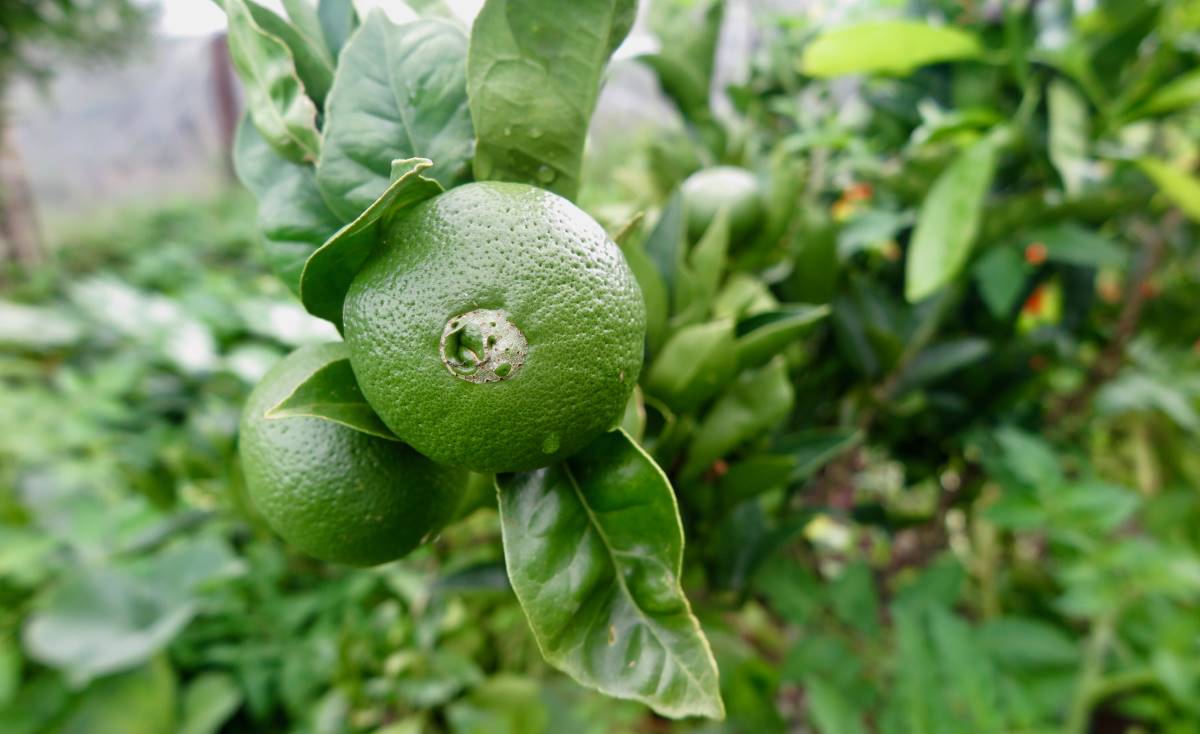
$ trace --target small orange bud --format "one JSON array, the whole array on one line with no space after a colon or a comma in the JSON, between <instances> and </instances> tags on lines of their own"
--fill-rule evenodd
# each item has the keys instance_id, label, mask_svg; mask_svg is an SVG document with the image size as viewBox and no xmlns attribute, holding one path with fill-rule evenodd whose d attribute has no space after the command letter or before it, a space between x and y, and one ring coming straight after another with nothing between
<instances>
[{"instance_id":1,"label":"small orange bud","mask_svg":"<svg viewBox=\"0 0 1200 734\"><path fill-rule=\"evenodd\" d=\"M1048 251L1046 245L1040 242L1032 242L1027 245L1024 252L1024 258L1026 262L1032 265L1040 265L1047 261Z\"/></svg>"},{"instance_id":2,"label":"small orange bud","mask_svg":"<svg viewBox=\"0 0 1200 734\"><path fill-rule=\"evenodd\" d=\"M723 459L717 459L712 465L711 470L714 475L719 478L725 475L729 469L728 463Z\"/></svg>"},{"instance_id":3,"label":"small orange bud","mask_svg":"<svg viewBox=\"0 0 1200 734\"><path fill-rule=\"evenodd\" d=\"M873 188L871 184L862 182L850 185L843 193L843 198L848 201L852 202L867 201L873 197Z\"/></svg>"},{"instance_id":4,"label":"small orange bud","mask_svg":"<svg viewBox=\"0 0 1200 734\"><path fill-rule=\"evenodd\" d=\"M1045 302L1046 295L1045 290L1045 286L1038 286L1029 296L1022 307L1022 313L1032 316L1038 315L1042 312Z\"/></svg>"},{"instance_id":5,"label":"small orange bud","mask_svg":"<svg viewBox=\"0 0 1200 734\"><path fill-rule=\"evenodd\" d=\"M1112 304L1118 303L1122 296L1122 290L1118 280L1114 277L1106 277L1102 274L1098 279L1096 285L1097 292L1101 299L1107 303Z\"/></svg>"}]
</instances>

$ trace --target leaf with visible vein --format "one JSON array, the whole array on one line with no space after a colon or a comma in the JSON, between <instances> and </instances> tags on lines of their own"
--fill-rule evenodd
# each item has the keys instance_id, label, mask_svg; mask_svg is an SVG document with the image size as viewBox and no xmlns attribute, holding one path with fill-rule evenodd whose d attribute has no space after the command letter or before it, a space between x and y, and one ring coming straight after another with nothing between
<instances>
[{"instance_id":1,"label":"leaf with visible vein","mask_svg":"<svg viewBox=\"0 0 1200 734\"><path fill-rule=\"evenodd\" d=\"M636 0L575 0L567 13L559 0L487 0L472 28L467 66L469 104L477 140L474 168L476 179L523 182L548 189L572 200L578 192L584 143L608 58L628 33L636 11Z\"/></svg>"},{"instance_id":2,"label":"leaf with visible vein","mask_svg":"<svg viewBox=\"0 0 1200 734\"><path fill-rule=\"evenodd\" d=\"M510 579L545 659L583 684L609 695L641 701L660 714L674 718L689 716L724 717L715 659L680 586L684 536L673 491L661 469L621 430L604 434L577 455L557 465L531 472L496 476L505 554Z\"/></svg>"},{"instance_id":3,"label":"leaf with visible vein","mask_svg":"<svg viewBox=\"0 0 1200 734\"><path fill-rule=\"evenodd\" d=\"M330 321L341 328L343 302L351 283L378 243L383 225L405 209L443 192L442 187L435 181L419 174L434 164L427 159L416 158L392 162L393 181L377 200L352 222L343 227L309 257L302 272L300 284L301 301L309 313Z\"/></svg>"},{"instance_id":4,"label":"leaf with visible vein","mask_svg":"<svg viewBox=\"0 0 1200 734\"><path fill-rule=\"evenodd\" d=\"M447 189L468 180L474 135L467 106L465 69L467 40L463 32L448 22L425 20L396 26L379 10L373 11L347 42L340 55L337 74L327 103L324 147L317 168L317 180L330 206L346 220L356 217L389 187L392 160L422 157L437 162L427 175Z\"/></svg>"},{"instance_id":5,"label":"leaf with visible vein","mask_svg":"<svg viewBox=\"0 0 1200 734\"><path fill-rule=\"evenodd\" d=\"M316 126L317 107L308 96L298 75L292 55L286 44L261 28L255 21L245 0L223 0L228 19L228 41L233 64L244 85L247 109L256 127L271 146L290 160L300 163L316 161L320 152L321 138Z\"/></svg>"}]
</instances>

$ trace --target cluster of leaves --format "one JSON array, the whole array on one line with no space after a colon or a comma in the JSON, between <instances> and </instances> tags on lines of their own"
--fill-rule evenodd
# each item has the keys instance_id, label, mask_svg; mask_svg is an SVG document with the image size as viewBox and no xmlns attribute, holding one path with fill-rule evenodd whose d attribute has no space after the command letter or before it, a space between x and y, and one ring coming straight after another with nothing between
<instances>
[{"instance_id":1,"label":"cluster of leaves","mask_svg":"<svg viewBox=\"0 0 1200 734\"><path fill-rule=\"evenodd\" d=\"M357 30L343 3L289 3L290 24L248 0L227 0L227 10L251 19L230 44L264 83L250 107L286 113L242 125L238 169L255 195L267 262L311 313L332 318L368 235L421 193L477 177L517 178L575 196L607 223L643 287L649 316L646 369L621 427L578 457L541 473L502 477L502 492L409 559L379 569L350 572L289 555L242 502L232 446L240 400L273 358L307 340L337 338L262 273L242 200L144 218L68 250L57 271L28 272L0 318L0 729L5 731L596 732L640 730L849 732L1195 730L1200 698L1200 501L1200 252L1196 249L1199 2L1097 2L1085 12L1052 0L991 6L929 0L852 10L833 27L791 15L755 17L763 36L746 83L726 90L731 107L709 105L722 3L656 1L649 10L662 50L633 61L651 68L682 122L581 166L584 137L577 110L590 110L602 68L525 64L542 76L487 87L488 57L562 50L554 12L537 16L546 25L483 36L435 19L399 27L372 15ZM764 190L764 216L750 236L735 238L723 213L693 242L679 185L694 170L720 163L753 170ZM600 690L637 699L646 675L681 681L707 670L707 647L719 665L725 722L669 722L566 682L549 664ZM587 558L590 600L609 615L590 627L571 624L572 600L553 564L528 559ZM690 713L711 702L709 681L650 700L668 714ZM486 3L482 27L539 2ZM594 16L584 30L603 59L616 43ZM633 621L646 626L637 655L611 641ZM381 57L406 72L371 83ZM648 614L632 603L645 588L659 591ZM711 644L699 648L691 611Z\"/></svg>"},{"instance_id":2,"label":"cluster of leaves","mask_svg":"<svg viewBox=\"0 0 1200 734\"><path fill-rule=\"evenodd\" d=\"M1195 641L1198 547L1150 519L1195 503L1197 393L1195 220L1200 220L1200 181L1196 177L1198 3L1101 3L1084 13L1068 3L1011 3L989 12L958 3L916 2L894 16L866 3L831 28L792 17L770 18L748 83L728 89L732 110L721 114L706 103L722 3L683 4L664 16L664 50L644 58L681 116L677 132L655 134L613 177L629 183L613 202L600 195L594 206L613 213L664 203L644 241L624 243L651 308L645 441L675 482L688 529L691 559L703 565L707 588L740 605L758 598L787 625L743 631L769 650L791 639L770 695L802 694L798 715L824 732L1086 730L1099 718L1182 732L1195 725L1196 667L1181 662ZM730 243L720 218L697 243L681 235L678 185L692 171L716 164L747 166L760 177L768 208L757 235ZM1149 614L1181 634L1154 646L1138 631ZM1139 433L1138 448L1113 449Z\"/></svg>"}]
</instances>

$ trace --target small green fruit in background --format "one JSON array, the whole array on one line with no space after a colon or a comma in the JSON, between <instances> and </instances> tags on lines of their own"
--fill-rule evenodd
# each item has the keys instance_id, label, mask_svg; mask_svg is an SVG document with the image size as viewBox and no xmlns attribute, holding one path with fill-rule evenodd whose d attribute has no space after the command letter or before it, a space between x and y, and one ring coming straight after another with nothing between
<instances>
[{"instance_id":1,"label":"small green fruit in background","mask_svg":"<svg viewBox=\"0 0 1200 734\"><path fill-rule=\"evenodd\" d=\"M524 184L489 182L461 186L418 205L395 223L379 250L357 276L347 296L344 311L345 334L355 374L366 399L395 434L432 460L481 472L522 471L548 465L573 454L619 420L641 369L646 316L641 292L619 249L591 217L559 195Z\"/></svg>"},{"instance_id":2,"label":"small green fruit in background","mask_svg":"<svg viewBox=\"0 0 1200 734\"><path fill-rule=\"evenodd\" d=\"M346 356L345 344L336 343L300 348L271 369L250 395L241 420L239 448L250 498L269 524L283 539L306 553L324 561L366 566L387 562L405 555L440 529L454 516L466 485L467 472L435 464L402 443L372 436L324 419L312 417L266 418L266 413L291 393L315 367Z\"/></svg>"},{"instance_id":3,"label":"small green fruit in background","mask_svg":"<svg viewBox=\"0 0 1200 734\"><path fill-rule=\"evenodd\" d=\"M729 207L731 244L736 247L756 232L763 216L763 197L759 182L753 173L745 169L731 166L717 166L699 171L687 178L681 186L687 214L688 237L694 242L700 239L722 207Z\"/></svg>"}]
</instances>

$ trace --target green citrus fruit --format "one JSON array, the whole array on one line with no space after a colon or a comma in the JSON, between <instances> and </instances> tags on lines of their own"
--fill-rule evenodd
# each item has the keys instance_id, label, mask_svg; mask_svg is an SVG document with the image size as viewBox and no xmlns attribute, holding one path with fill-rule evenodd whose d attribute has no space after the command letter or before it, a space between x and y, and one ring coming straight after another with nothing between
<instances>
[{"instance_id":1,"label":"green citrus fruit","mask_svg":"<svg viewBox=\"0 0 1200 734\"><path fill-rule=\"evenodd\" d=\"M467 472L437 465L404 444L366 434L324 419L311 417L266 418L265 413L285 398L317 367L346 355L344 344L336 343L300 348L271 369L249 396L241 421L239 446L250 499L272 528L289 543L318 559L361 566L383 563L405 555L438 530L453 516L466 485Z\"/></svg>"},{"instance_id":2,"label":"green citrus fruit","mask_svg":"<svg viewBox=\"0 0 1200 734\"><path fill-rule=\"evenodd\" d=\"M749 170L731 166L719 166L701 170L688 177L681 186L687 212L688 236L693 241L699 240L722 207L728 207L731 239L734 246L755 233L763 214L762 195L758 180Z\"/></svg>"},{"instance_id":3,"label":"green citrus fruit","mask_svg":"<svg viewBox=\"0 0 1200 734\"><path fill-rule=\"evenodd\" d=\"M344 307L345 334L355 372L364 395L392 431L423 454L441 463L484 472L522 471L550 464L573 453L619 420L642 365L645 313L639 286L619 250L592 218L561 196L524 184L489 182L464 185L419 204L393 224L382 245L352 283Z\"/></svg>"}]
</instances>

